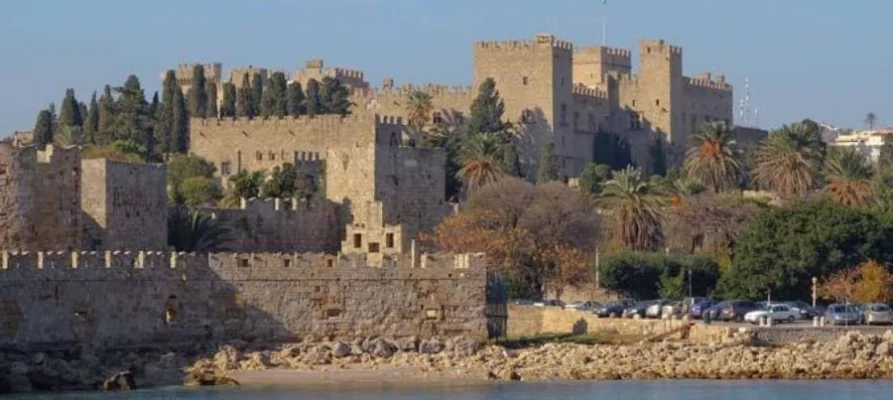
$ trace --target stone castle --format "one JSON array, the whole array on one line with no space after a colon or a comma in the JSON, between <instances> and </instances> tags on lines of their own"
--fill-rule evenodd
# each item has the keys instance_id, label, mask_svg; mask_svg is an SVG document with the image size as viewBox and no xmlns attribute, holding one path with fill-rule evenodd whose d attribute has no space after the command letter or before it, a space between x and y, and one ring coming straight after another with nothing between
<instances>
[{"instance_id":1,"label":"stone castle","mask_svg":"<svg viewBox=\"0 0 893 400\"><path fill-rule=\"evenodd\" d=\"M372 87L365 79L363 72L344 68L326 68L321 60L309 60L305 67L291 74L292 80L305 85L309 79L335 78L350 88L355 113L367 112L396 116L408 122L405 98L416 89L432 94L435 111L429 120L431 124L460 122L467 116L478 86L484 79L493 78L505 103L505 117L514 125L519 134L517 140L527 177L535 175L539 152L547 142L554 142L554 153L565 176L577 176L584 166L593 161L595 134L600 131L614 132L630 142L634 160L638 165L649 168L649 148L657 140L666 141L670 163L678 163L692 133L705 123L721 121L731 124L733 117L733 91L723 75L704 74L694 77L683 76L682 49L660 40L644 40L640 41L638 73L632 70L632 54L629 50L602 46L577 47L550 34L538 34L533 39L475 43L472 86L447 86L434 84L395 86L393 79L385 79L379 88ZM251 148L258 137L277 137L276 128L267 128L256 125L249 136L228 136L227 149ZM231 70L230 81L240 88L245 74L261 74L262 78L269 74L268 69L252 67ZM188 89L194 64L181 64L176 71L181 84ZM211 82L221 82L222 66L218 63L205 65L205 75ZM192 151L207 158L220 158L213 150L203 148ZM203 135L214 136L214 131L204 127Z\"/></svg>"}]
</instances>

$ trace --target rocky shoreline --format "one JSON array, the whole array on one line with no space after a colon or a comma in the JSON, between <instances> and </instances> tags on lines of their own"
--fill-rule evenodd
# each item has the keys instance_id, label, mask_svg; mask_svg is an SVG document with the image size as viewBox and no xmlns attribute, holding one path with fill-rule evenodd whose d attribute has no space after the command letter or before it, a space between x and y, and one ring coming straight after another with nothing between
<instances>
[{"instance_id":1,"label":"rocky shoreline","mask_svg":"<svg viewBox=\"0 0 893 400\"><path fill-rule=\"evenodd\" d=\"M834 341L824 342L804 341L782 346L756 346L746 334L736 335L721 342L708 344L689 341L671 341L617 345L590 345L555 343L518 349L509 349L499 345L486 345L464 336L445 340L408 338L397 339L367 338L350 341L312 341L266 346L237 342L217 346L208 345L174 350L143 349L107 351L98 356L86 349L63 352L0 352L0 392L121 389L179 384L196 385L239 384L231 375L246 371L287 370L333 375L347 371L409 371L418 377L465 377L478 380L690 379L893 379L893 330L879 335L852 331Z\"/></svg>"}]
</instances>

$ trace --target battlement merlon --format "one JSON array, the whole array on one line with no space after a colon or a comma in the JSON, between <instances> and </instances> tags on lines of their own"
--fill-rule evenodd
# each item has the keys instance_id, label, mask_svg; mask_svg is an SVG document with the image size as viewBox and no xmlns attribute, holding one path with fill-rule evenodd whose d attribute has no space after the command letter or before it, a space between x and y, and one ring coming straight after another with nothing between
<instances>
[{"instance_id":1,"label":"battlement merlon","mask_svg":"<svg viewBox=\"0 0 893 400\"><path fill-rule=\"evenodd\" d=\"M406 96L415 91L421 91L434 96L449 96L470 97L475 94L472 86L458 85L445 85L429 83L422 85L404 84L397 87L389 86L385 86L381 88L351 88L350 91L351 96L362 98L374 98L382 96Z\"/></svg>"},{"instance_id":2,"label":"battlement merlon","mask_svg":"<svg viewBox=\"0 0 893 400\"><path fill-rule=\"evenodd\" d=\"M342 68L337 67L333 69L334 78L338 79L343 77L346 78L365 79L365 75L363 71L354 69Z\"/></svg>"},{"instance_id":3,"label":"battlement merlon","mask_svg":"<svg viewBox=\"0 0 893 400\"><path fill-rule=\"evenodd\" d=\"M631 61L632 55L630 49L619 48L604 46L589 46L587 47L575 47L574 50L575 57L578 56L597 55L601 58L625 59Z\"/></svg>"},{"instance_id":4,"label":"battlement merlon","mask_svg":"<svg viewBox=\"0 0 893 400\"><path fill-rule=\"evenodd\" d=\"M682 56L682 47L672 45L668 44L665 40L661 39L644 39L639 42L640 48L640 52L644 53L651 49L661 52L676 56Z\"/></svg>"},{"instance_id":5,"label":"battlement merlon","mask_svg":"<svg viewBox=\"0 0 893 400\"><path fill-rule=\"evenodd\" d=\"M245 253L231 252L201 253L166 251L63 251L37 252L1 250L0 255L0 279L23 278L23 274L53 274L57 279L76 278L78 275L64 275L66 271L73 273L79 269L107 269L109 274L118 274L122 271L151 270L170 275L171 270L207 267L218 270L242 270L246 268L255 268L266 270L291 266L315 268L321 270L336 268L349 268L368 267L373 270L365 253L338 254L314 253ZM438 270L470 269L482 271L488 267L486 254L482 253L421 253L422 263L414 263L412 254L387 255L381 267L409 270L420 268Z\"/></svg>"},{"instance_id":6,"label":"battlement merlon","mask_svg":"<svg viewBox=\"0 0 893 400\"><path fill-rule=\"evenodd\" d=\"M282 128L295 127L327 127L368 122L373 123L378 127L397 127L403 125L402 117L369 113L360 111L345 116L328 114L324 115L292 117L292 116L278 118L274 117L265 119L261 118L250 119L245 117L233 118L190 118L190 126L199 127L209 126L256 127L273 126Z\"/></svg>"},{"instance_id":7,"label":"battlement merlon","mask_svg":"<svg viewBox=\"0 0 893 400\"><path fill-rule=\"evenodd\" d=\"M480 41L476 43L475 48L485 50L511 50L528 49L545 45L554 48L558 48L573 51L573 44L569 41L558 39L548 33L540 33L535 36L533 40L515 40L493 41Z\"/></svg>"},{"instance_id":8,"label":"battlement merlon","mask_svg":"<svg viewBox=\"0 0 893 400\"><path fill-rule=\"evenodd\" d=\"M595 88L591 88L581 84L575 84L572 88L572 94L579 96L586 97L603 100L608 100L608 95L607 91L601 89Z\"/></svg>"},{"instance_id":9,"label":"battlement merlon","mask_svg":"<svg viewBox=\"0 0 893 400\"><path fill-rule=\"evenodd\" d=\"M711 89L724 92L731 92L733 89L732 85L728 84L725 79L725 76L721 74L717 75L714 80L709 72L695 77L683 77L684 84L690 86Z\"/></svg>"}]
</instances>

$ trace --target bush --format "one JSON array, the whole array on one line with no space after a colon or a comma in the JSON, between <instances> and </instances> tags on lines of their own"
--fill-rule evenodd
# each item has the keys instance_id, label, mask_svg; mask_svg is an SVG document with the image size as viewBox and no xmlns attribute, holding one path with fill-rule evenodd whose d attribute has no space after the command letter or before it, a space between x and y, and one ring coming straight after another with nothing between
<instances>
[{"instance_id":1,"label":"bush","mask_svg":"<svg viewBox=\"0 0 893 400\"><path fill-rule=\"evenodd\" d=\"M604 257L601 261L599 271L601 285L608 289L622 292L632 297L640 299L652 299L660 296L670 298L681 298L688 294L688 270L692 271L691 278L692 294L696 296L706 296L711 292L719 277L719 265L710 258L699 256L689 256L667 255L659 253L620 252Z\"/></svg>"},{"instance_id":2,"label":"bush","mask_svg":"<svg viewBox=\"0 0 893 400\"><path fill-rule=\"evenodd\" d=\"M192 207L206 205L212 205L217 200L222 197L222 190L212 179L204 177L197 176L188 178L180 184L179 193L182 197L183 204Z\"/></svg>"}]
</instances>

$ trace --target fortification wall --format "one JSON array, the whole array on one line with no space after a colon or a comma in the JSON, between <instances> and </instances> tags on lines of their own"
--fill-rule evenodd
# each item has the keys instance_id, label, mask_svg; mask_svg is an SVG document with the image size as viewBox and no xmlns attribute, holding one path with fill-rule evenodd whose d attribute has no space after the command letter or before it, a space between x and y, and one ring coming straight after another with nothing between
<instances>
[{"instance_id":1,"label":"fortification wall","mask_svg":"<svg viewBox=\"0 0 893 400\"><path fill-rule=\"evenodd\" d=\"M605 76L610 73L616 73L629 75L632 71L631 52L626 49L615 48L603 46L593 46L589 47L576 47L573 56L573 79L574 83L580 83L592 88L600 88L604 89L606 86Z\"/></svg>"},{"instance_id":2,"label":"fortification wall","mask_svg":"<svg viewBox=\"0 0 893 400\"><path fill-rule=\"evenodd\" d=\"M719 75L714 78L711 74L707 73L694 78L683 77L683 94L684 100L682 104L684 131L691 133L695 132L705 123L721 121L731 124L733 119L734 101L732 87L726 83L724 75Z\"/></svg>"},{"instance_id":3,"label":"fortification wall","mask_svg":"<svg viewBox=\"0 0 893 400\"><path fill-rule=\"evenodd\" d=\"M0 346L27 348L70 348L82 343L109 347L202 340L294 340L307 336L363 336L380 335L393 337L467 334L480 339L487 338L486 307L487 273L483 255L432 255L417 260L388 258L381 268L368 268L362 255L340 257L320 254L257 254L235 253L196 254L136 252L0 253Z\"/></svg>"},{"instance_id":4,"label":"fortification wall","mask_svg":"<svg viewBox=\"0 0 893 400\"><path fill-rule=\"evenodd\" d=\"M351 100L358 108L381 114L399 116L409 123L409 117L407 109L407 99L411 93L418 90L426 93L432 96L433 110L428 122L431 126L440 123L461 123L463 119L468 113L475 94L471 87L463 86L451 86L431 84L421 85L404 85L394 88L391 82L380 89L356 89L351 91Z\"/></svg>"},{"instance_id":5,"label":"fortification wall","mask_svg":"<svg viewBox=\"0 0 893 400\"><path fill-rule=\"evenodd\" d=\"M101 249L116 250L149 249L163 250L167 248L167 216L168 210L166 190L167 183L165 166L160 164L135 164L118 162L104 159L81 160L82 178L81 204L83 204L84 248L95 250Z\"/></svg>"},{"instance_id":6,"label":"fortification wall","mask_svg":"<svg viewBox=\"0 0 893 400\"><path fill-rule=\"evenodd\" d=\"M204 209L214 215L221 223L229 228L231 240L224 244L228 250L240 252L252 251L259 252L321 252L334 254L338 251L340 243L340 222L337 205L325 199L306 200L278 199L243 199L241 209Z\"/></svg>"},{"instance_id":7,"label":"fortification wall","mask_svg":"<svg viewBox=\"0 0 893 400\"><path fill-rule=\"evenodd\" d=\"M304 68L295 71L292 76L292 80L300 83L304 89L311 78L319 82L326 77L336 79L349 88L356 88L361 89L368 88L369 84L365 80L364 72L360 70L336 67L324 68L324 62L320 59L312 59L307 61Z\"/></svg>"}]
</instances>

